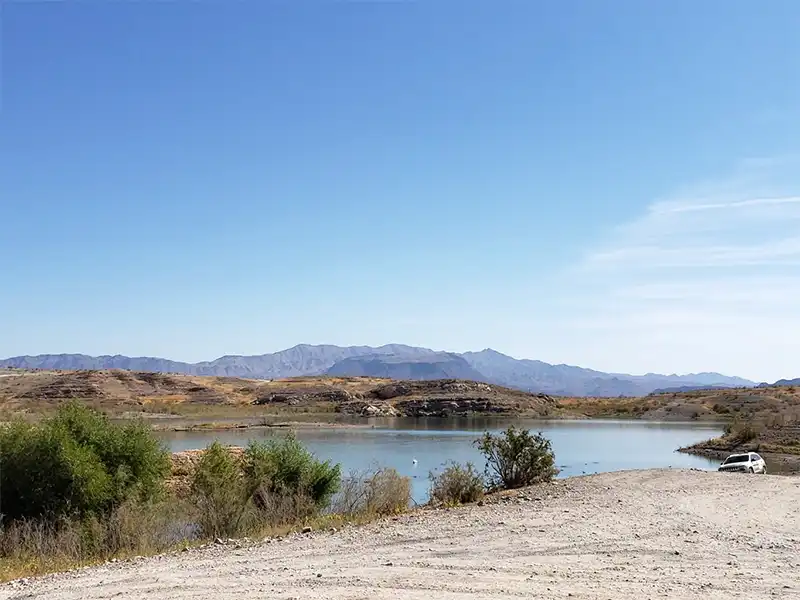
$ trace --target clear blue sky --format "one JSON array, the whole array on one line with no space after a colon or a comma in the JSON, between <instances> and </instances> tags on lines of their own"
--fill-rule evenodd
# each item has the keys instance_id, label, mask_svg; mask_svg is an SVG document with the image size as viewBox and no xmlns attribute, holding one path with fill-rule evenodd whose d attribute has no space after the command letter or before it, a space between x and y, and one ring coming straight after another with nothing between
<instances>
[{"instance_id":1,"label":"clear blue sky","mask_svg":"<svg viewBox=\"0 0 800 600\"><path fill-rule=\"evenodd\" d=\"M518 356L627 372L717 370L761 379L800 375L795 359L800 349L800 200L800 3L794 0L569 1L248 1L98 2L7 2L2 5L2 103L0 115L0 356L63 352L151 355L195 361L227 354L260 354L300 343L375 344L401 342L458 351L490 347Z\"/></svg>"}]
</instances>

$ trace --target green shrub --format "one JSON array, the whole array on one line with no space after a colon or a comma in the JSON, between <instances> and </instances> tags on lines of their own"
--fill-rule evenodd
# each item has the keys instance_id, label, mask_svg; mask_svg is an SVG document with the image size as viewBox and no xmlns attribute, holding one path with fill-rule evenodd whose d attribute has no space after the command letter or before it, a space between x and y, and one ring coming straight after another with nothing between
<instances>
[{"instance_id":1,"label":"green shrub","mask_svg":"<svg viewBox=\"0 0 800 600\"><path fill-rule=\"evenodd\" d=\"M170 473L171 462L167 450L153 434L147 424L140 420L120 425L111 424L105 415L76 404L67 404L49 423L51 427L62 432L67 437L74 440L82 447L91 448L101 461L112 480L113 504L117 505L128 498L141 501L152 501L161 494L165 477Z\"/></svg>"},{"instance_id":2,"label":"green shrub","mask_svg":"<svg viewBox=\"0 0 800 600\"><path fill-rule=\"evenodd\" d=\"M430 485L429 495L431 503L452 506L474 502L478 501L484 494L485 484L482 475L475 471L473 466L470 462L463 466L452 462L438 475L433 473L429 473Z\"/></svg>"},{"instance_id":3,"label":"green shrub","mask_svg":"<svg viewBox=\"0 0 800 600\"><path fill-rule=\"evenodd\" d=\"M192 477L191 494L197 508L197 519L201 534L207 537L232 536L238 533L250 495L242 470L241 461L216 440L204 451Z\"/></svg>"},{"instance_id":4,"label":"green shrub","mask_svg":"<svg viewBox=\"0 0 800 600\"><path fill-rule=\"evenodd\" d=\"M25 518L43 518L52 520L65 516L83 516L108 512L126 500L143 501L153 500L159 496L170 467L169 455L149 429L141 422L124 425L115 425L99 412L72 403L61 408L55 416L36 425L19 422L0 427L0 487L2 491L2 517L4 521Z\"/></svg>"},{"instance_id":5,"label":"green shrub","mask_svg":"<svg viewBox=\"0 0 800 600\"><path fill-rule=\"evenodd\" d=\"M233 536L253 527L282 525L304 520L327 507L340 485L340 467L316 459L292 434L286 437L265 442L251 441L241 457L236 456L227 448L216 442L207 448L197 466L192 479L191 494L198 511L198 522L203 535L207 537Z\"/></svg>"},{"instance_id":6,"label":"green shrub","mask_svg":"<svg viewBox=\"0 0 800 600\"><path fill-rule=\"evenodd\" d=\"M285 437L264 442L251 441L244 455L244 473L257 506L262 508L268 496L297 497L305 497L311 500L315 509L320 510L328 506L333 495L338 491L341 481L340 465L333 465L328 461L320 461L299 442L292 433Z\"/></svg>"},{"instance_id":7,"label":"green shrub","mask_svg":"<svg viewBox=\"0 0 800 600\"><path fill-rule=\"evenodd\" d=\"M475 443L487 460L486 471L486 478L491 488L500 488L513 489L551 480L557 473L555 466L555 459L550 442L539 433L533 434L529 431L510 426L504 433L496 435L487 432Z\"/></svg>"}]
</instances>

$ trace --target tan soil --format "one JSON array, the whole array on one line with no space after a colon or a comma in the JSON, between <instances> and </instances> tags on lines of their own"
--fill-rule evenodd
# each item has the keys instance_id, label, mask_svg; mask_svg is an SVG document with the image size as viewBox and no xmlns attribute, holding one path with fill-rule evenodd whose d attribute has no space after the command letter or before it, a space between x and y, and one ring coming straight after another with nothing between
<instances>
[{"instance_id":1,"label":"tan soil","mask_svg":"<svg viewBox=\"0 0 800 600\"><path fill-rule=\"evenodd\" d=\"M66 400L76 399L117 416L131 417L137 413L151 418L160 413L197 417L206 422L214 422L221 416L254 417L281 415L342 413L352 415L375 416L445 416L461 414L527 414L531 416L553 416L556 400L542 394L535 394L479 382L457 380L403 381L366 377L301 377L276 380L258 380L223 377L177 375L115 370L58 371L35 371L13 370L0 379L0 410L10 414L39 414L55 408Z\"/></svg>"},{"instance_id":2,"label":"tan soil","mask_svg":"<svg viewBox=\"0 0 800 600\"><path fill-rule=\"evenodd\" d=\"M484 598L669 599L800 598L800 478L737 475L681 470L652 470L601 474L533 488L487 504L451 510L427 510L357 528L300 535L247 547L222 544L161 557L107 565L0 587L0 598L61 599L216 599L404 599L411 600Z\"/></svg>"}]
</instances>

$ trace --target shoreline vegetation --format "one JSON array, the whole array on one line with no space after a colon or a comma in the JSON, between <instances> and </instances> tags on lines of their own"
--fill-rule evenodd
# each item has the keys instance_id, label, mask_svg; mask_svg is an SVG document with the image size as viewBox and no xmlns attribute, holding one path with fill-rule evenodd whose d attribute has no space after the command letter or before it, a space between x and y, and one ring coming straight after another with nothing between
<instances>
[{"instance_id":1,"label":"shoreline vegetation","mask_svg":"<svg viewBox=\"0 0 800 600\"><path fill-rule=\"evenodd\" d=\"M332 530L406 512L412 507L411 479L390 468L379 467L363 472L341 473L341 466L312 455L293 434L264 441L251 441L245 448L226 447L215 441L203 450L171 454L143 420L120 422L72 400L51 415L33 423L18 419L0 426L0 486L3 492L0 519L0 582L106 562L234 540L262 539L319 529ZM430 473L429 505L449 507L480 500L485 494L550 482L557 472L550 442L539 434L510 427L501 434L485 433L474 442L486 459L486 474L479 474L472 465L449 464L440 474Z\"/></svg>"}]
</instances>

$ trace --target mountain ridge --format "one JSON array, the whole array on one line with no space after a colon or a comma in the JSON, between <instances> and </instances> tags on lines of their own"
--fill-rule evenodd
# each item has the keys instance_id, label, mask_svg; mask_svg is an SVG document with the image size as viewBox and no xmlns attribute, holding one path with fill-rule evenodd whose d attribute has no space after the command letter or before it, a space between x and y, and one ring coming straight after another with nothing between
<instances>
[{"instance_id":1,"label":"mountain ridge","mask_svg":"<svg viewBox=\"0 0 800 600\"><path fill-rule=\"evenodd\" d=\"M121 355L50 354L19 356L0 360L0 367L53 370L120 369L134 371L272 379L330 374L349 375L386 376L401 379L457 378L477 380L533 392L570 396L641 396L659 389L687 386L751 387L757 383L742 378L713 373L679 375L607 373L577 366L562 364L555 365L532 359L517 359L489 348L461 353L443 352L401 344L388 344L376 347L301 344L278 352L259 355L225 355L213 360L190 363L146 356L132 357Z\"/></svg>"}]
</instances>

